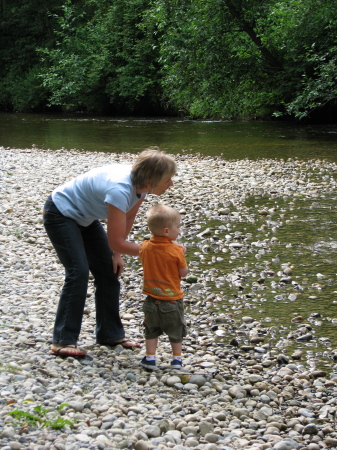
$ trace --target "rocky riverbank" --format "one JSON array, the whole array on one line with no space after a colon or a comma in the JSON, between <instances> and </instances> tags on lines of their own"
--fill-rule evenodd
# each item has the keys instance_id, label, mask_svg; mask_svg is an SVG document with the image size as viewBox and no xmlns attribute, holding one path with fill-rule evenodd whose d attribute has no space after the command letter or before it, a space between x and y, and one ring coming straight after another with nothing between
<instances>
[{"instance_id":1,"label":"rocky riverbank","mask_svg":"<svg viewBox=\"0 0 337 450\"><path fill-rule=\"evenodd\" d=\"M223 306L232 300L225 293L233 290L238 305L260 295L267 284L271 282L275 296L296 296L303 286L292 278L292 266L286 264L275 269L265 256L269 248L277 244L277 237L271 234L262 241L254 241L253 232L236 232L235 224L243 220L260 227L256 217L266 217L265 230L277 230L283 218L271 219L273 211L259 206L254 215L244 202L251 197L283 198L287 203L301 196L315 201L336 191L336 164L318 160L307 161L289 160L232 161L189 155L177 155L179 171L176 177L176 187L159 199L181 210L184 232L184 243L188 248L190 273L184 284L189 334L184 344L184 371L172 371L169 366L170 349L165 337L161 340L158 352L159 371L151 374L138 366L144 349L126 350L119 346L113 349L95 344L95 322L94 287L90 285L80 341L80 345L88 351L88 356L81 360L49 356L49 345L58 298L63 279L63 271L47 238L41 220L42 207L47 196L55 186L93 167L116 161L132 161L132 154L117 155L60 150L56 151L0 148L1 217L0 224L0 344L0 431L1 449L56 449L61 450L134 448L139 450L172 448L178 450L190 449L225 450L239 449L274 450L337 448L336 412L337 390L333 347L327 347L331 363L330 371L303 362L301 347L285 352L285 341L303 343L315 339L315 316L293 317L294 330L280 343L280 330L250 316L240 314L240 309L227 309ZM121 314L128 336L143 342L141 302L141 272L136 258L129 258L122 282ZM139 216L130 237L138 241L147 234L143 213ZM237 263L238 255L252 254L260 265L253 268ZM231 260L231 269L224 272L216 266L223 260ZM144 204L144 211L157 199L152 197ZM215 229L207 225L211 220L221 224Z\"/></svg>"}]
</instances>

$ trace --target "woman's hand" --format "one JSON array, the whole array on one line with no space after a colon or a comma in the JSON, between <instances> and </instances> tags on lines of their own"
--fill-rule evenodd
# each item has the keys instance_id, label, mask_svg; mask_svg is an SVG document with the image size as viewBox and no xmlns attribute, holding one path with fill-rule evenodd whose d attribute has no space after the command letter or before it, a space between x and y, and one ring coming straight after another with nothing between
<instances>
[{"instance_id":1,"label":"woman's hand","mask_svg":"<svg viewBox=\"0 0 337 450\"><path fill-rule=\"evenodd\" d=\"M119 279L124 269L125 262L124 261L120 254L115 252L112 256L113 271L117 276Z\"/></svg>"}]
</instances>

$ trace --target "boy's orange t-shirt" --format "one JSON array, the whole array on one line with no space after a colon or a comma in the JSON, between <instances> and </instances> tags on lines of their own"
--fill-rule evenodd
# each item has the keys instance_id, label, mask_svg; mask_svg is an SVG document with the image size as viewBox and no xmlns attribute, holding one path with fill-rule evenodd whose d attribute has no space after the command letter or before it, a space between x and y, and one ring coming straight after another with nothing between
<instances>
[{"instance_id":1,"label":"boy's orange t-shirt","mask_svg":"<svg viewBox=\"0 0 337 450\"><path fill-rule=\"evenodd\" d=\"M152 236L150 240L145 241L141 244L139 254L143 267L143 294L148 295L163 300L177 300L183 298L183 292L180 285L180 279L179 270L187 266L182 247L174 243L168 238L164 237Z\"/></svg>"}]
</instances>

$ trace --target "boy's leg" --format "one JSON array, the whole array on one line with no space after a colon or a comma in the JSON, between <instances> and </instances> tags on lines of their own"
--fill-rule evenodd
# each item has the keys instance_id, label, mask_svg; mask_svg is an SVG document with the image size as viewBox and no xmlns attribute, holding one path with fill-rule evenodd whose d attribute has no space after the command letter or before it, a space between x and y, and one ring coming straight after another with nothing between
<instances>
[{"instance_id":1,"label":"boy's leg","mask_svg":"<svg viewBox=\"0 0 337 450\"><path fill-rule=\"evenodd\" d=\"M172 350L173 358L171 362L171 367L177 369L181 369L182 367L182 356L181 358L182 350L182 342L177 343L171 342L170 342Z\"/></svg>"},{"instance_id":2,"label":"boy's leg","mask_svg":"<svg viewBox=\"0 0 337 450\"><path fill-rule=\"evenodd\" d=\"M173 356L176 356L181 357L182 349L182 342L178 343L176 343L170 342L172 348L172 352Z\"/></svg>"},{"instance_id":3,"label":"boy's leg","mask_svg":"<svg viewBox=\"0 0 337 450\"><path fill-rule=\"evenodd\" d=\"M155 339L146 339L146 355L156 355L156 351L158 343L158 338L153 338Z\"/></svg>"},{"instance_id":4,"label":"boy's leg","mask_svg":"<svg viewBox=\"0 0 337 450\"><path fill-rule=\"evenodd\" d=\"M163 331L168 335L170 342L172 350L173 355L173 359L171 362L171 367L174 368L181 369L182 367L181 352L182 354L182 343L183 339L186 335L186 323L184 317L184 313L183 300L182 299L172 302L168 301L164 301L159 305L161 316L161 322Z\"/></svg>"},{"instance_id":5,"label":"boy's leg","mask_svg":"<svg viewBox=\"0 0 337 450\"><path fill-rule=\"evenodd\" d=\"M155 339L146 339L145 343L146 345L146 354L140 362L140 365L148 369L152 370L156 370L156 351L158 342L158 338L153 338Z\"/></svg>"}]
</instances>

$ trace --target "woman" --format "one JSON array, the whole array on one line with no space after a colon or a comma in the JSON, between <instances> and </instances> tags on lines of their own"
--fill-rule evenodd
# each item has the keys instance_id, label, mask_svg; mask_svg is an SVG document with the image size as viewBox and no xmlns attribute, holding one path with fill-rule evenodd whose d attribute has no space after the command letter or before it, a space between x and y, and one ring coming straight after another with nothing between
<instances>
[{"instance_id":1,"label":"woman","mask_svg":"<svg viewBox=\"0 0 337 450\"><path fill-rule=\"evenodd\" d=\"M140 206L148 193L160 195L173 185L172 177L176 172L176 164L173 158L158 150L147 149L140 153L132 167L129 165L115 164L94 169L56 188L47 200L44 209L44 226L61 262L65 268L65 281L60 298L55 321L51 354L65 356L86 356L85 352L76 347L80 332L88 285L89 271L94 275L96 314L96 339L99 344L114 346L120 344L125 348L140 347L138 343L126 338L124 330L119 314L120 277L124 267L123 255L139 256L139 245L126 240ZM107 219L107 233L105 232L99 219Z\"/></svg>"}]
</instances>

